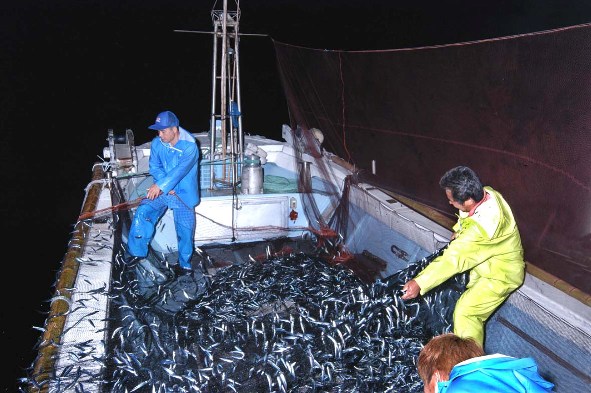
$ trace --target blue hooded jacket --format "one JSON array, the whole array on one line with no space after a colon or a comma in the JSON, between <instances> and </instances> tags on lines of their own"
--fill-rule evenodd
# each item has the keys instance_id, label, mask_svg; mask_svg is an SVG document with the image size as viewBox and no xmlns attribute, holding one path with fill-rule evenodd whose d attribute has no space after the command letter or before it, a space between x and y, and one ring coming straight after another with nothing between
<instances>
[{"instance_id":1,"label":"blue hooded jacket","mask_svg":"<svg viewBox=\"0 0 591 393\"><path fill-rule=\"evenodd\" d=\"M200 152L195 139L188 131L179 126L180 135L179 140L174 147L169 144L162 143L159 137L155 137L151 144L151 151L149 161L150 169L150 173L153 177L155 182L165 195L170 191L174 190L181 200L190 208L194 208L200 201L198 171L198 161L200 156Z\"/></svg>"},{"instance_id":2,"label":"blue hooded jacket","mask_svg":"<svg viewBox=\"0 0 591 393\"><path fill-rule=\"evenodd\" d=\"M543 393L552 391L554 384L545 380L538 374L536 361L532 358L516 358L495 354L474 358L457 364L452 370L449 377L449 381L438 382L438 393L460 393L489 392L508 393Z\"/></svg>"}]
</instances>

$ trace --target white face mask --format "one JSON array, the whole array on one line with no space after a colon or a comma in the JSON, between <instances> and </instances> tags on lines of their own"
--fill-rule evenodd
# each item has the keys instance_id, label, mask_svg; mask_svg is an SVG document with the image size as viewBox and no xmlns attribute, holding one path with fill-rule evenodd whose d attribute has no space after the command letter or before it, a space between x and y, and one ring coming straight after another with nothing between
<instances>
[{"instance_id":1,"label":"white face mask","mask_svg":"<svg viewBox=\"0 0 591 393\"><path fill-rule=\"evenodd\" d=\"M436 382L434 389L434 393L438 393L439 392L439 388L438 385L440 381L440 376L438 371L436 374L435 372Z\"/></svg>"}]
</instances>

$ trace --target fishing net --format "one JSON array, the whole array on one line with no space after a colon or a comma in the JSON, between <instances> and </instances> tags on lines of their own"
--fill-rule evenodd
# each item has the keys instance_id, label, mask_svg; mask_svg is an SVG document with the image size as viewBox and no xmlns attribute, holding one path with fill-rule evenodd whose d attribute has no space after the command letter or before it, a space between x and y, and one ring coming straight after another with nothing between
<instances>
[{"instance_id":1,"label":"fishing net","mask_svg":"<svg viewBox=\"0 0 591 393\"><path fill-rule=\"evenodd\" d=\"M404 270L371 284L365 284L351 270L315 254L295 253L220 268L212 275L208 274L215 263L206 249L201 251L202 267L192 276L175 277L155 255L135 266L119 265L120 281L113 294L111 336L112 346L107 357L108 379L104 382L109 392L121 392L142 389L146 391L249 392L388 392L422 392L422 383L416 371L415 361L422 346L433 335L449 331L455 302L465 287L466 275L456 276L420 299L404 302L399 298L402 285L433 259L435 254L414 263Z\"/></svg>"},{"instance_id":2,"label":"fishing net","mask_svg":"<svg viewBox=\"0 0 591 393\"><path fill-rule=\"evenodd\" d=\"M474 169L485 183L500 191L511 205L519 225L527 261L587 293L591 293L591 281L588 277L591 266L591 136L588 105L591 101L590 58L587 54L591 40L591 25L585 24L550 31L465 43L432 47L363 51L319 50L275 42L277 61L290 115L290 126L300 134L316 128L324 134L323 146L356 167L360 178L372 178L373 171L382 186L398 194L426 204L453 219L454 213L438 186L438 180L445 171L461 164ZM302 135L302 145L312 146L312 135ZM564 203L575 198L577 203Z\"/></svg>"}]
</instances>

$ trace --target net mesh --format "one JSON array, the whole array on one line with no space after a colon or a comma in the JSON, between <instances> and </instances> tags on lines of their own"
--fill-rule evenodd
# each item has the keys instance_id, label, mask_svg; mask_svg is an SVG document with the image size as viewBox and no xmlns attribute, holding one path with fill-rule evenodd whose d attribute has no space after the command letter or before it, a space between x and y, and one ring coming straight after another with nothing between
<instances>
[{"instance_id":1,"label":"net mesh","mask_svg":"<svg viewBox=\"0 0 591 393\"><path fill-rule=\"evenodd\" d=\"M316 127L325 134L323 146L358 167L361 178L370 173L375 159L376 174L386 187L395 192L426 204L451 217L453 212L438 186L439 176L456 165L472 166L484 183L500 191L511 205L519 225L528 261L585 292L590 293L591 247L591 138L589 106L591 102L591 59L588 55L591 44L591 25L585 24L551 31L459 44L411 49L348 52L311 49L274 42L279 70L289 109L291 128L300 130L302 140L310 140L309 131Z\"/></svg>"},{"instance_id":2,"label":"net mesh","mask_svg":"<svg viewBox=\"0 0 591 393\"><path fill-rule=\"evenodd\" d=\"M111 392L142 391L265 392L335 392L394 391L421 392L423 387L414 362L423 344L436 334L450 331L455 302L466 286L467 274L453 277L430 294L407 303L400 299L400 290L403 284L433 259L437 253L417 261L404 270L371 284L365 284L348 269L339 264L327 263L321 255L290 253L248 263L222 267L211 277L199 270L192 276L170 278L164 264L154 256L136 266L118 265L116 276L120 278L111 294L113 304L109 332L109 353L105 360L106 376L102 381L104 388ZM66 383L77 374L73 368L59 377Z\"/></svg>"}]
</instances>

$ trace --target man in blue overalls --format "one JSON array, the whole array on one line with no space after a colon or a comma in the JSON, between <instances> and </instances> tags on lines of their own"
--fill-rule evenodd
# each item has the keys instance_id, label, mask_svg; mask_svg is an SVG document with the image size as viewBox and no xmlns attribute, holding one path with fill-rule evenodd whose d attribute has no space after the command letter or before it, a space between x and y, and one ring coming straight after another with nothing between
<instances>
[{"instance_id":1,"label":"man in blue overalls","mask_svg":"<svg viewBox=\"0 0 591 393\"><path fill-rule=\"evenodd\" d=\"M200 155L200 151L195 139L188 131L179 126L179 121L176 115L170 111L165 111L158 114L155 123L147 128L158 131L158 136L153 139L151 143L149 163L149 171L153 178L154 182L148 189L145 198L138 207L134 215L128 239L128 250L132 257L146 257L148 253L148 247L155 233L155 226L168 208L173 210L174 222L178 240L178 264L176 268L176 274L188 274L192 273L191 259L194 249L194 236L196 222L194 208L200 203L198 176L198 163Z\"/></svg>"}]
</instances>

